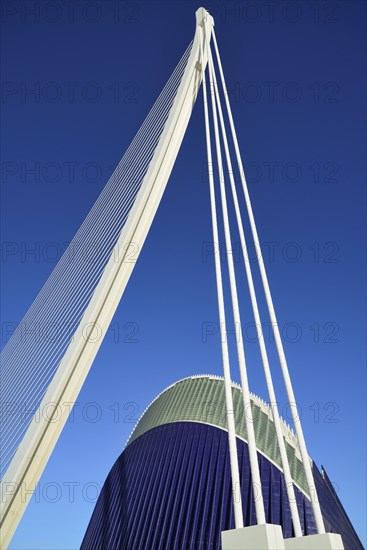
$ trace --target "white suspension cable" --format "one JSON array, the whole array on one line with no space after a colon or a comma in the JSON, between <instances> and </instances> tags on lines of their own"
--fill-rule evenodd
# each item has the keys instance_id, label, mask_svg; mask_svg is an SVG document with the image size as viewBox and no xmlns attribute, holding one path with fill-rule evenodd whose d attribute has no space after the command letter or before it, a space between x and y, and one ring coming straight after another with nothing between
<instances>
[{"instance_id":1,"label":"white suspension cable","mask_svg":"<svg viewBox=\"0 0 367 550\"><path fill-rule=\"evenodd\" d=\"M70 269L68 254L69 250L65 252L46 283L22 321L27 320L26 331L32 313L31 329L40 318L43 328L52 325L47 335L47 342L32 341L22 342L22 334L21 330L10 339L1 356L2 362L1 378L2 384L2 402L13 403L15 398L32 409L41 399L46 387L57 367L63 352L67 348L71 334L61 326L66 319L69 326L78 323L108 260L109 252L116 241L140 186L130 187L130 197L126 194L127 186L126 174L121 187L121 167L126 166L128 175L140 184L148 166L173 101L192 47L191 43L182 58L150 113L158 112L158 120L148 115L142 127L148 122L149 140L140 130L137 135L146 146L138 148L132 163L129 164L128 156L133 150L131 146L120 162L71 244L73 246L84 230L86 234L88 227L103 241L103 247L96 242L94 258L98 257L103 248L104 256L97 266L84 260L74 262ZM7 465L11 450L15 451L20 433L24 432L31 418L25 420L23 411L19 409L18 413L2 419L2 468ZM125 196L125 205L119 201L112 184L119 186L119 193ZM140 172L131 172L139 157L143 163ZM68 303L65 281L73 290ZM108 223L106 214L115 221L115 230ZM166 103L162 110L162 97ZM101 219L105 226L102 232ZM119 207L120 213L114 215ZM51 294L53 303L48 299ZM6 391L7 380L9 385ZM57 323L53 322L57 317ZM99 209L95 207L102 205Z\"/></svg>"},{"instance_id":2,"label":"white suspension cable","mask_svg":"<svg viewBox=\"0 0 367 550\"><path fill-rule=\"evenodd\" d=\"M82 258L81 264L79 267L79 272L72 272L68 282L69 286L75 289L74 294L78 294L78 289L81 287L86 295L88 290L93 291L94 284L98 279L104 267L103 264L92 272L92 265L86 265ZM111 239L106 238L105 240L107 244L104 247L107 251L110 250L117 238L120 230L120 227L124 222L127 216L130 205L134 201L134 196L133 196L127 206L127 210L124 215L123 219L116 229L113 230L112 237ZM57 303L53 305L51 311L55 316L55 310L57 311L58 325L60 325L63 320L60 314ZM84 269L90 277L89 281L82 277L83 273L80 273L80 277L78 279L78 273ZM57 288L60 302L62 305L62 300L65 300L65 294L61 294L60 288ZM67 316L68 311L62 310L62 314L69 322L70 318L68 314ZM41 347L40 342L35 342L33 346L39 351ZM46 314L42 319L43 323L42 324L47 326L47 311ZM28 345L27 350L27 359L29 364L28 356L32 350ZM52 331L48 333L49 338L54 335L56 331ZM74 301L72 301L70 308L75 310ZM49 301L45 305L49 306ZM108 258L106 256L105 261L106 262ZM14 390L14 385L12 382L12 386ZM7 365L9 369L9 362ZM16 357L12 360L15 361ZM3 378L3 384L5 381ZM92 262L87 262L87 264ZM86 270L87 267L89 271Z\"/></svg>"},{"instance_id":3,"label":"white suspension cable","mask_svg":"<svg viewBox=\"0 0 367 550\"><path fill-rule=\"evenodd\" d=\"M85 294L89 290L91 291L85 300L84 298L84 304L85 306L93 290L94 286L88 288L86 281L82 281L82 285L79 280L75 280L75 274L73 278L69 283L71 287L74 283L74 286L77 290L82 286ZM27 358L28 364L28 370L30 370L32 366L32 363L38 362L39 357L41 356L42 348L39 342L34 342L33 348L36 348L37 354L33 357L33 361L31 362L29 357L29 352ZM74 313L74 318L67 314L69 310L63 311L63 317L67 319L73 323L74 319L77 320L79 316L77 314L83 311L84 307L80 307L79 312ZM92 282L97 282L102 271L103 271L104 266L103 264L99 270L100 271L92 272L94 276ZM57 334L58 327L55 327L54 331L49 331L48 338ZM16 391L17 389L13 382L12 386L13 394L17 395ZM24 384L24 379L22 376L23 379L20 379L20 383ZM63 319L58 318L58 325ZM73 303L69 309L73 310ZM47 343L42 346L47 348ZM13 415L12 419L16 418ZM45 358L43 357L43 363ZM66 344L68 342L63 342ZM83 306L83 303L80 305ZM6 398L9 399L9 396Z\"/></svg>"},{"instance_id":4,"label":"white suspension cable","mask_svg":"<svg viewBox=\"0 0 367 550\"><path fill-rule=\"evenodd\" d=\"M236 528L243 528L243 523L242 500L238 462L234 411L228 345L226 335L226 321L224 301L222 275L219 255L215 253L215 267L221 340L222 361L223 365L226 406L230 460L235 524ZM211 137L210 132L205 71L202 71L203 97L208 171L211 209L213 239L215 244L219 242L215 193L212 166ZM205 42L207 53L208 51L207 30L205 21ZM201 39L201 62L203 59L203 48Z\"/></svg>"},{"instance_id":5,"label":"white suspension cable","mask_svg":"<svg viewBox=\"0 0 367 550\"><path fill-rule=\"evenodd\" d=\"M4 351L6 351L8 348L8 346L7 346ZM4 355L2 358L3 360ZM118 197L115 198L118 199ZM84 266L83 266L84 268L86 267ZM99 202L98 200L97 203ZM29 351L28 349L27 351ZM84 224L83 223L83 225L84 225ZM60 261L61 261L61 260L60 259ZM56 269L56 268L55 267L55 269Z\"/></svg>"},{"instance_id":6,"label":"white suspension cable","mask_svg":"<svg viewBox=\"0 0 367 550\"><path fill-rule=\"evenodd\" d=\"M50 377L51 376L48 376L48 380ZM16 433L15 436L17 435ZM27 400L26 402L28 402ZM61 357L60 356L60 358L61 358Z\"/></svg>"},{"instance_id":7,"label":"white suspension cable","mask_svg":"<svg viewBox=\"0 0 367 550\"><path fill-rule=\"evenodd\" d=\"M249 261L248 250L239 205L227 137L215 71L213 71L213 77L217 108L218 110L229 177L235 209L237 224L239 232L242 250L244 251L244 263L257 334L262 361L269 397L269 401L272 412L283 469L285 482L295 535L297 537L302 536L302 531L292 478L281 425L273 382L267 353L262 331L262 326L253 280L251 266ZM210 54L210 63L212 63L212 57Z\"/></svg>"},{"instance_id":8,"label":"white suspension cable","mask_svg":"<svg viewBox=\"0 0 367 550\"><path fill-rule=\"evenodd\" d=\"M235 326L238 330L236 336L236 343L241 382L245 416L245 421L247 433L250 463L251 479L255 504L257 524L265 524L266 522L260 474L258 461L254 428L247 371L242 334L242 329L241 318L238 301L237 286L233 258L231 253L232 247L225 186L222 158L215 95L213 81L213 74L214 70L209 49L208 56L208 62L212 108L219 177L223 219L226 248L226 255L228 266L233 314Z\"/></svg>"},{"instance_id":9,"label":"white suspension cable","mask_svg":"<svg viewBox=\"0 0 367 550\"><path fill-rule=\"evenodd\" d=\"M301 424L296 405L296 402L281 338L266 272L261 250L260 243L254 218L246 181L234 123L219 52L214 30L213 28L213 37L217 60L231 129L234 146L244 194L254 242L259 248L260 253L257 256L263 286L280 363L289 402L292 414L293 421L297 436L307 481L317 529L319 534L325 533L325 529L312 471Z\"/></svg>"},{"instance_id":10,"label":"white suspension cable","mask_svg":"<svg viewBox=\"0 0 367 550\"><path fill-rule=\"evenodd\" d=\"M9 350L9 346L10 342L9 340L8 344L4 350L4 354L8 348ZM126 156L125 154L120 164L125 160ZM99 204L101 204L100 203L99 199L95 204L95 206ZM115 171L112 177L113 179L117 172L118 171ZM108 185L107 185L102 193L103 195L104 193L104 192L108 187ZM86 224L87 219L82 225L84 227ZM129 151L131 147L130 146L128 151ZM60 261L58 265L59 267L60 263ZM78 231L78 235L79 237L79 233ZM86 217L89 218L89 217L90 216ZM54 271L53 274L55 271L54 269ZM186 58L186 55L185 56Z\"/></svg>"},{"instance_id":11,"label":"white suspension cable","mask_svg":"<svg viewBox=\"0 0 367 550\"><path fill-rule=\"evenodd\" d=\"M116 179L116 175L120 175L121 167L125 165L135 153L141 148L141 144L151 132L151 127L155 128L160 123L151 118L156 112L160 113L158 119L162 117L161 104L162 99L171 86L176 83L173 78L179 68L178 75L181 78L182 72L182 67L186 61L191 49L192 43L190 43L180 62L160 95L128 149L102 192L101 195L92 208L90 212L75 236L74 240L81 238L81 231L89 225L88 222L92 222L91 214L101 205L103 199L107 194L107 191L111 197L111 190L114 191L111 185ZM36 298L23 319L24 322L41 296L45 294L46 287L49 285L61 266L63 257L59 262L39 294ZM14 335L9 340L2 353L6 356L6 354L11 348L12 340L14 340ZM64 257L68 255L64 252ZM176 86L174 86L174 91L176 90Z\"/></svg>"},{"instance_id":12,"label":"white suspension cable","mask_svg":"<svg viewBox=\"0 0 367 550\"><path fill-rule=\"evenodd\" d=\"M3 352L5 353L9 348L10 340L8 344L4 349ZM115 195L114 198L115 202L117 202L119 201L119 197ZM94 204L96 205L100 203L100 200L99 200ZM112 177L114 177L117 171L116 169ZM103 213L100 212L99 215L101 216ZM59 267L61 260L60 261L57 267ZM124 188L126 188L126 185L124 185ZM108 208L111 205L107 205ZM82 225L85 226L85 223ZM55 272L56 268L55 269L53 273ZM171 98L170 98L171 100L173 99ZM154 125L157 126L157 125L158 124ZM159 133L159 132L160 131L156 132ZM124 157L125 158L126 154Z\"/></svg>"},{"instance_id":13,"label":"white suspension cable","mask_svg":"<svg viewBox=\"0 0 367 550\"><path fill-rule=\"evenodd\" d=\"M201 80L198 62L200 50L199 27L206 12L202 8L196 11L196 31L192 47L176 93L167 113L167 120L163 122L162 131L150 162L129 215L118 237L118 244L124 251L117 260L104 249L99 251L100 242L96 239L91 251L91 256L97 263L90 268L96 271L104 264L106 256L108 261L75 332L75 336L69 344L38 408L39 413L48 402L54 402L61 410L60 422L53 422L55 411L50 417L37 420L39 414L35 414L3 478L1 505L1 514L2 542L6 547L9 542L30 498L30 493L23 499L21 489L24 483L32 487L39 479L67 419L69 412L67 404L75 401L103 339L89 341L83 338L83 326L87 324L94 326L100 324L104 336L133 270L132 262L128 262L128 254L125 247L125 242L135 242L139 245L137 257L144 242L158 207L188 124ZM56 345L44 349L41 356L47 359L53 367L60 351L60 340ZM78 307L82 307L87 294L78 295L74 289L65 297L69 300L78 299ZM9 481L17 480L15 490L11 492L7 489ZM51 368L42 374L42 384L49 375ZM61 303L62 309L69 308L70 302L66 301L65 305ZM87 238L95 236L93 226ZM117 213L120 224L122 214L121 209ZM62 336L68 337L66 331L61 327ZM106 228L115 231L115 224ZM38 354L37 350L32 355L33 359ZM25 368L28 364L24 362L21 368ZM206 57L202 62L205 69ZM40 374L37 364L36 373ZM116 208L112 200L111 207ZM32 382L36 378L32 374ZM84 277L83 280L93 281ZM90 243L83 243L89 247ZM37 314L41 313L37 307Z\"/></svg>"},{"instance_id":14,"label":"white suspension cable","mask_svg":"<svg viewBox=\"0 0 367 550\"><path fill-rule=\"evenodd\" d=\"M80 282L77 278L74 282L74 280L70 281L70 286L74 286L77 287ZM57 325L60 325L62 320L59 316ZM114 243L114 241L118 235L115 235L113 241ZM49 336L55 334L53 333L49 333ZM27 355L29 355L29 351L31 350L27 349L28 353ZM82 263L82 267L86 267L83 265L83 261ZM97 275L100 275L100 271L99 274L97 271ZM102 265L102 270L104 267L104 265ZM40 346L38 344L38 351ZM127 215L128 214L125 214L125 219ZM96 275L94 274L96 273L92 272L93 275ZM48 323L44 322L45 325L48 325L46 324ZM98 279L98 277L95 277L95 279ZM68 319L69 321L69 317L65 317ZM62 295L65 297L65 294ZM83 284L85 284L83 280ZM75 280L75 275L74 278ZM80 283L79 286L80 288ZM64 314L65 316L65 311Z\"/></svg>"}]
</instances>

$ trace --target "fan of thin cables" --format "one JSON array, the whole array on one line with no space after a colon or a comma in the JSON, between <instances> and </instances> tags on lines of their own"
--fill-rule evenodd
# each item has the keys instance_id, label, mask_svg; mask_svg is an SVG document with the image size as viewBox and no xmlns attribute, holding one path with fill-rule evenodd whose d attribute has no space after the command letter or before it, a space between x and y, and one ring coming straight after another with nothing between
<instances>
[{"instance_id":1,"label":"fan of thin cables","mask_svg":"<svg viewBox=\"0 0 367 550\"><path fill-rule=\"evenodd\" d=\"M149 166L168 117L193 46L191 42L135 137L73 239L5 347L1 353L0 388L1 411L0 426L0 478L3 476L33 416L30 412L36 410L50 383L90 300L122 230Z\"/></svg>"}]
</instances>

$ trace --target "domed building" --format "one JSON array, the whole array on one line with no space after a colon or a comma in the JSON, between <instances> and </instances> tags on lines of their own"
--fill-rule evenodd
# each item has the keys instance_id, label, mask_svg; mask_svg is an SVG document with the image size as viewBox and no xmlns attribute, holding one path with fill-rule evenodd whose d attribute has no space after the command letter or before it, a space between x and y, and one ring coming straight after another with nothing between
<instances>
[{"instance_id":1,"label":"domed building","mask_svg":"<svg viewBox=\"0 0 367 550\"><path fill-rule=\"evenodd\" d=\"M224 387L223 378L212 376L194 376L177 382L162 392L146 409L132 433L123 452L115 463L104 484L81 546L83 550L147 549L151 550L212 549L221 549L221 531L234 529L234 521ZM281 524L285 538L294 536L291 517L271 410L264 401L252 394L251 399L266 518L268 523ZM356 550L363 547L325 471L321 470L311 461L326 531L340 533L346 549ZM250 476L249 457L243 403L240 385L232 384L244 520L246 526L256 524L253 491ZM307 485L295 435L283 421L282 426L303 532L313 535L316 531Z\"/></svg>"}]
</instances>

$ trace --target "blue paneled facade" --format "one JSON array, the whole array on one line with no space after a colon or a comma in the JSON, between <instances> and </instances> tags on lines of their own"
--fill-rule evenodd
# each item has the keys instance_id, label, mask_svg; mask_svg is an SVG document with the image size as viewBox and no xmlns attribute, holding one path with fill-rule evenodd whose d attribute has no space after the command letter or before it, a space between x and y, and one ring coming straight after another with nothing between
<instances>
[{"instance_id":1,"label":"blue paneled facade","mask_svg":"<svg viewBox=\"0 0 367 550\"><path fill-rule=\"evenodd\" d=\"M202 422L169 422L153 428L133 440L119 457L107 478L95 508L82 544L82 550L169 550L220 549L220 531L234 528L234 522L227 432L217 427ZM262 454L258 453L267 522L282 525L284 537L293 536L290 512L282 472L277 466ZM340 532L346 549L355 550L363 548L347 516L325 473L321 474L314 465L314 473L327 532ZM247 442L237 438L245 526L255 524L254 496L250 479L249 461ZM303 529L306 534L316 533L310 501L302 491L295 487L297 501Z\"/></svg>"}]
</instances>

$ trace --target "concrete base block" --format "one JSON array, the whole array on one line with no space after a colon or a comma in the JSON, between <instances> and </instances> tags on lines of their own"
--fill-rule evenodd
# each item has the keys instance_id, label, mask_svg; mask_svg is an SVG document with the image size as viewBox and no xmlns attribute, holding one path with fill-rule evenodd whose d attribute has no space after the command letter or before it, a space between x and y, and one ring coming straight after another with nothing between
<instances>
[{"instance_id":1,"label":"concrete base block","mask_svg":"<svg viewBox=\"0 0 367 550\"><path fill-rule=\"evenodd\" d=\"M243 550L247 549L252 550L284 550L285 548L282 530L280 525L268 524L256 525L233 530L223 531L221 535L222 539L222 550Z\"/></svg>"},{"instance_id":2,"label":"concrete base block","mask_svg":"<svg viewBox=\"0 0 367 550\"><path fill-rule=\"evenodd\" d=\"M310 535L301 537L291 538L284 539L285 549L288 550L344 550L342 539L340 535L333 533L327 533L323 534Z\"/></svg>"}]
</instances>

